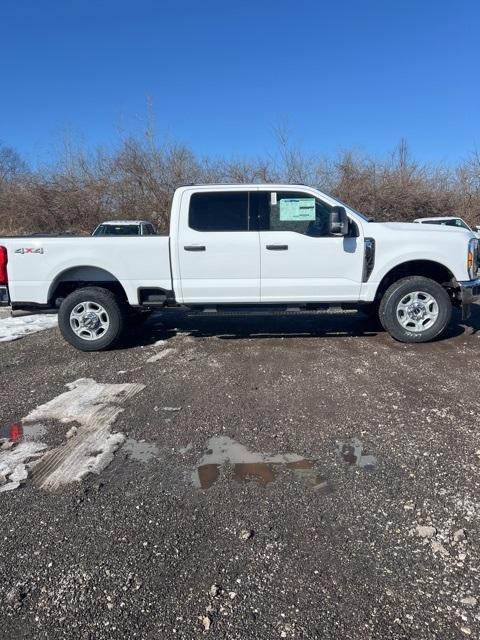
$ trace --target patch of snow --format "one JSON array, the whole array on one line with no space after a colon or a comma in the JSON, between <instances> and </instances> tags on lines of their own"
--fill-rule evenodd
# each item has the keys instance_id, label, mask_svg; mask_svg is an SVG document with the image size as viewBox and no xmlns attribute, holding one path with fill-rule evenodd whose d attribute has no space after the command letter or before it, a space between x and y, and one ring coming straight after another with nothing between
<instances>
[{"instance_id":1,"label":"patch of snow","mask_svg":"<svg viewBox=\"0 0 480 640\"><path fill-rule=\"evenodd\" d=\"M122 433L111 434L110 428L122 410L120 405L145 387L140 384L101 384L92 379L83 378L67 385L68 390L32 411L22 420L23 424L40 422L44 420L56 420L63 423L75 422L78 427L74 434L58 447L43 454L42 458L25 467L25 463L45 450L48 446L40 442L23 442L0 455L0 472L16 486L2 485L1 490L15 488L25 476L24 468L20 467L15 475L15 480L11 477L18 465L24 465L26 471L31 470L34 482L37 486L48 489L55 489L64 484L80 480L89 473L99 474L113 459L115 451L126 439Z\"/></svg>"},{"instance_id":2,"label":"patch of snow","mask_svg":"<svg viewBox=\"0 0 480 640\"><path fill-rule=\"evenodd\" d=\"M52 419L65 423L75 421L86 426L93 424L97 424L99 420L109 425L113 423L117 416L122 410L118 405L129 399L144 388L144 385L126 383L118 384L98 383L90 378L82 378L66 385L69 391L63 393L35 409L26 416L22 422L33 422Z\"/></svg>"},{"instance_id":3,"label":"patch of snow","mask_svg":"<svg viewBox=\"0 0 480 640\"><path fill-rule=\"evenodd\" d=\"M0 486L0 493L18 488L22 480L26 479L28 474L26 464L30 461L41 456L43 451L47 448L46 444L39 442L28 441L22 442L8 450L0 451L0 475L6 479L6 483Z\"/></svg>"},{"instance_id":4,"label":"patch of snow","mask_svg":"<svg viewBox=\"0 0 480 640\"><path fill-rule=\"evenodd\" d=\"M20 317L14 317L0 318L0 342L5 342L17 340L27 335L47 329L53 328L57 326L57 316L54 314L36 314Z\"/></svg>"}]
</instances>

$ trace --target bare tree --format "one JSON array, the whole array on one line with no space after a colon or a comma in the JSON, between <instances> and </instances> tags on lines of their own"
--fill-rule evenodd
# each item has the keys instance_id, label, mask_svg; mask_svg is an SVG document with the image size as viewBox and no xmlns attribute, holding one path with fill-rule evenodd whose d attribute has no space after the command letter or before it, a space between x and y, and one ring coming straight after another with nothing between
<instances>
[{"instance_id":1,"label":"bare tree","mask_svg":"<svg viewBox=\"0 0 480 640\"><path fill-rule=\"evenodd\" d=\"M22 160L20 156L12 147L6 146L0 142L0 185L17 177L22 174L26 173L27 169L26 163Z\"/></svg>"},{"instance_id":2,"label":"bare tree","mask_svg":"<svg viewBox=\"0 0 480 640\"><path fill-rule=\"evenodd\" d=\"M123 138L114 150L89 152L70 140L60 149L56 163L35 172L30 171L15 150L0 144L0 234L70 230L80 233L87 233L104 218L151 218L162 231L168 229L171 198L176 188L184 184L221 182L234 183L282 182L311 184L330 193L367 214L381 220L411 220L419 216L460 215L472 224L480 223L480 154L476 151L455 168L421 165L413 159L406 141L402 140L386 159L372 158L351 150L345 150L331 157L305 153L298 144L293 144L287 129L279 126L276 131L277 150L266 157L249 158L199 158L185 145L170 141L160 143L156 140L153 125L149 126L144 136Z\"/></svg>"}]
</instances>

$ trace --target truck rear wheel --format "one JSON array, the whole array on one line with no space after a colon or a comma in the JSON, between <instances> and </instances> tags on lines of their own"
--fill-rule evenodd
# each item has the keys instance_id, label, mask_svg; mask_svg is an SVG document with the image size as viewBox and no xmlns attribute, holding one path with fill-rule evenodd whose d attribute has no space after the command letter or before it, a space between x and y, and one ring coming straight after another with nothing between
<instances>
[{"instance_id":1,"label":"truck rear wheel","mask_svg":"<svg viewBox=\"0 0 480 640\"><path fill-rule=\"evenodd\" d=\"M445 289L435 281L425 277L417 276L410 276L397 281L388 288L381 301L379 312L380 321L387 332L398 341L409 343L418 343L431 341L440 335L446 328L450 321L452 309L451 301Z\"/></svg>"},{"instance_id":2,"label":"truck rear wheel","mask_svg":"<svg viewBox=\"0 0 480 640\"><path fill-rule=\"evenodd\" d=\"M124 325L124 313L122 307L117 298L111 291L98 287L86 287L77 290L67 296L60 306L58 317L59 328L65 340L78 349L84 351L100 351L109 349L117 342L122 333Z\"/></svg>"}]
</instances>

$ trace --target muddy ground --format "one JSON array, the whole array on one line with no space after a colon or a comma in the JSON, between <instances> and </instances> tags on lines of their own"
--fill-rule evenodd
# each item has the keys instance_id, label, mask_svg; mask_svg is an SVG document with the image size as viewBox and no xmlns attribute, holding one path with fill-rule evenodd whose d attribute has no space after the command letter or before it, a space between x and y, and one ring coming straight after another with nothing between
<instances>
[{"instance_id":1,"label":"muddy ground","mask_svg":"<svg viewBox=\"0 0 480 640\"><path fill-rule=\"evenodd\" d=\"M20 487L0 494L0 634L1 638L96 639L108 638L355 639L480 637L479 435L480 311L477 307L467 328L457 315L447 338L427 345L402 345L382 332L371 331L364 317L226 318L155 317L114 352L83 354L66 345L55 328L0 346L1 425L4 429L69 390L66 386L82 378L109 385L131 383L145 387L123 401L108 429L126 438L104 470L59 486L42 485L32 468ZM41 439L49 451L64 447L76 423L43 412Z\"/></svg>"}]
</instances>

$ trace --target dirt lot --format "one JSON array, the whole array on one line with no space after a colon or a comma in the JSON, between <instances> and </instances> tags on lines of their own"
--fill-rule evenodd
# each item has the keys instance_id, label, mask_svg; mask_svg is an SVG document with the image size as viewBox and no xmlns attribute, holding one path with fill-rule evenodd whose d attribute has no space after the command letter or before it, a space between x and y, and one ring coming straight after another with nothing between
<instances>
[{"instance_id":1,"label":"dirt lot","mask_svg":"<svg viewBox=\"0 0 480 640\"><path fill-rule=\"evenodd\" d=\"M56 328L0 345L1 427L24 419L29 438L45 447L21 487L1 493L0 634L2 638L140 638L317 639L453 638L480 637L479 433L478 426L480 359L480 309L476 309L469 328L454 322L448 339L425 345L401 345L383 333L370 332L363 317L321 318L196 319L157 315L115 352L83 354L63 343ZM112 462L106 449L86 452L101 462L81 482L68 480L80 458L65 455L101 419ZM112 395L107 408L87 404L99 383Z\"/></svg>"}]
</instances>

